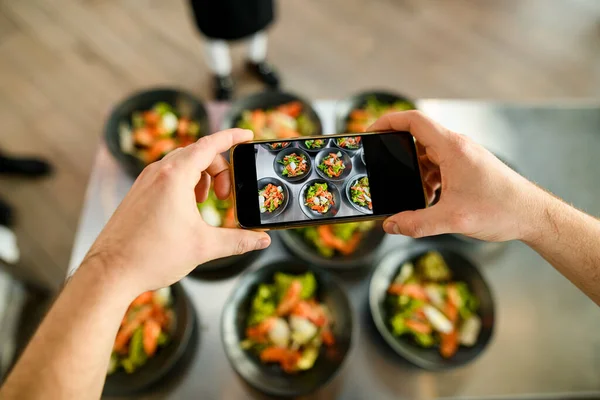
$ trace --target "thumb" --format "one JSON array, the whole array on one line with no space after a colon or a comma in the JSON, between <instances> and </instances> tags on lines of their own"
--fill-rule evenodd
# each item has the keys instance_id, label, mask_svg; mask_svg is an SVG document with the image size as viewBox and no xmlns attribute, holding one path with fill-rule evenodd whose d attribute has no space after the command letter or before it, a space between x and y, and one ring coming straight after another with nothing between
<instances>
[{"instance_id":1,"label":"thumb","mask_svg":"<svg viewBox=\"0 0 600 400\"><path fill-rule=\"evenodd\" d=\"M214 228L209 232L210 242L207 247L209 250L209 258L213 259L242 254L250 251L263 249L269 246L271 242L270 236L264 232L257 232L249 230L226 228Z\"/></svg>"},{"instance_id":2,"label":"thumb","mask_svg":"<svg viewBox=\"0 0 600 400\"><path fill-rule=\"evenodd\" d=\"M448 223L448 213L441 208L439 204L428 208L419 210L402 212L390 217L386 219L383 225L385 232L392 234L400 234L416 238L441 234L450 232L450 227Z\"/></svg>"}]
</instances>

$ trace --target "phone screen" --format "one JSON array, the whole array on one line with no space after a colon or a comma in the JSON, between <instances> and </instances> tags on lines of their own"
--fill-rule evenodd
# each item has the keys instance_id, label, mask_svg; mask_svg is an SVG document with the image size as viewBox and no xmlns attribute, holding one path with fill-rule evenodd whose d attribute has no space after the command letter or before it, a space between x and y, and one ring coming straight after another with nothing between
<instances>
[{"instance_id":1,"label":"phone screen","mask_svg":"<svg viewBox=\"0 0 600 400\"><path fill-rule=\"evenodd\" d=\"M409 132L387 132L375 134L350 134L346 136L326 137L243 144L234 148L234 177L236 188L236 203L238 220L243 227L260 227L267 228L299 226L317 222L343 222L340 220L392 215L400 211L424 208L425 201L414 141Z\"/></svg>"}]
</instances>

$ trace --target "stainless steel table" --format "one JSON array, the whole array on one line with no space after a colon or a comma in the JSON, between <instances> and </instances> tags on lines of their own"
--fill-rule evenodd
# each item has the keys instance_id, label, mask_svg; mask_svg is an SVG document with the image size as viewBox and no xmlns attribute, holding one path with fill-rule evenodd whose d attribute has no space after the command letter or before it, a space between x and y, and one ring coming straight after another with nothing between
<instances>
[{"instance_id":1,"label":"stainless steel table","mask_svg":"<svg viewBox=\"0 0 600 400\"><path fill-rule=\"evenodd\" d=\"M529 248L520 243L510 243L504 246L471 246L450 238L433 239L437 244L459 248L479 264L492 289L497 304L497 317L495 335L488 349L471 365L447 372L428 372L414 368L390 352L371 325L367 309L367 291L369 274L340 275L350 295L358 323L357 341L340 374L326 387L311 397L317 399L405 399L449 397L456 398L537 398L600 397L600 309ZM510 163L523 174L578 207L594 215L600 215L600 174L597 167L600 153L600 104L578 103L532 105L461 101L425 100L418 103L421 109L447 127L471 136ZM194 303L200 319L199 347L189 368L182 372L176 384L166 383L155 392L141 397L149 399L242 399L263 397L249 389L236 375L226 360L219 336L221 307L239 276L231 276L221 280L201 280L186 278L183 283ZM74 271L109 217L133 183L101 145L90 181L70 264L70 272ZM314 104L323 121L325 132L334 132L334 101L318 101ZM275 236L272 247L248 267L252 269L286 256L279 239ZM378 251L380 256L393 248L424 245L429 242L389 236ZM226 107L213 105L210 110L216 127Z\"/></svg>"}]
</instances>

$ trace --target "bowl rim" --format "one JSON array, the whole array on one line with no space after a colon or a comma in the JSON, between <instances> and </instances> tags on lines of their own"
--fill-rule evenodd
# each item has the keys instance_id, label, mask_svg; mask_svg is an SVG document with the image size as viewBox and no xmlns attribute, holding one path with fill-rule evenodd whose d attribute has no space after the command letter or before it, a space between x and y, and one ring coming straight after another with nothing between
<instances>
[{"instance_id":1,"label":"bowl rim","mask_svg":"<svg viewBox=\"0 0 600 400\"><path fill-rule=\"evenodd\" d=\"M487 282L474 263L462 253L446 247L433 244L420 245L409 248L403 248L390 251L380 259L370 278L368 290L368 300L371 317L379 334L387 344L396 354L415 365L426 370L436 371L447 370L471 363L485 351L493 338L496 324L496 305L493 294ZM391 333L384 319L384 315L380 311L380 307L378 294L380 293L376 277L384 271L392 268L399 269L404 262L413 260L430 251L438 251L443 254L451 254L461 259L466 267L470 269L481 283L490 299L492 322L489 335L482 343L483 347L469 359L462 362L452 362L452 358L443 364L429 361L422 358L405 349L405 347L414 346L405 343ZM456 267L449 266L452 271Z\"/></svg>"},{"instance_id":2,"label":"bowl rim","mask_svg":"<svg viewBox=\"0 0 600 400\"><path fill-rule=\"evenodd\" d=\"M326 386L338 375L345 366L356 345L358 334L357 320L353 306L347 291L342 282L338 277L322 268L296 259L292 259L288 257L269 261L266 265L243 272L231 290L222 309L220 323L220 331L221 343L227 359L231 367L242 380L253 388L269 395L284 397L306 396ZM238 309L233 307L242 288L252 284L253 275L258 274L261 270L270 275L279 272L298 273L313 272L318 285L324 277L340 290L346 306L351 327L348 349L337 366L327 378L316 387L301 391L281 391L260 385L256 385L248 380L238 369L235 360L228 347L227 337L228 321L235 327L235 320ZM242 303L245 297L239 299L236 303ZM301 269L305 272L292 272Z\"/></svg>"}]
</instances>

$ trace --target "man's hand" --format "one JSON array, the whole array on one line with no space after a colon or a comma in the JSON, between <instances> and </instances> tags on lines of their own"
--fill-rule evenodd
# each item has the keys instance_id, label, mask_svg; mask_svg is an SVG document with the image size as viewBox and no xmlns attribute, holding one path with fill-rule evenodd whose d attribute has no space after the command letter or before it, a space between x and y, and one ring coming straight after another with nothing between
<instances>
[{"instance_id":1,"label":"man's hand","mask_svg":"<svg viewBox=\"0 0 600 400\"><path fill-rule=\"evenodd\" d=\"M426 209L402 212L387 219L383 225L386 232L418 237L449 233L459 233L472 237L489 241L503 241L517 239L528 239L535 234L535 227L541 223L540 213L544 206L537 200L548 196L543 191L504 164L491 153L465 136L453 132L439 125L418 111L409 111L385 115L369 128L370 131L389 130L409 131L416 138L419 157L423 172L423 178L428 196L430 200L435 190L441 185L441 196L438 203Z\"/></svg>"},{"instance_id":2,"label":"man's hand","mask_svg":"<svg viewBox=\"0 0 600 400\"><path fill-rule=\"evenodd\" d=\"M253 139L250 130L230 129L202 138L192 145L173 151L162 160L146 167L101 233L87 255L85 259L100 259L107 269L111 269L135 291L134 295L169 285L179 280L190 272L197 265L213 259L265 248L271 243L267 233L236 229L214 228L203 221L195 203L205 201L212 180L217 197L224 200L229 196L231 181L228 162L219 154L236 144Z\"/></svg>"}]
</instances>

